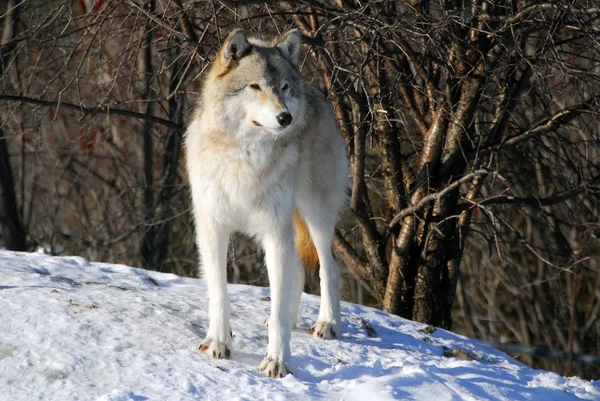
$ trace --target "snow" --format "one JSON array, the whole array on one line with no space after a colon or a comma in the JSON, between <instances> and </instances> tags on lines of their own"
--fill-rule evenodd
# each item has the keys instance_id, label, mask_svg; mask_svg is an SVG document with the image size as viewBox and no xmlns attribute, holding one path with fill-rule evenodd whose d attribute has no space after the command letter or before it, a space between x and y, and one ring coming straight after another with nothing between
<instances>
[{"instance_id":1,"label":"snow","mask_svg":"<svg viewBox=\"0 0 600 401\"><path fill-rule=\"evenodd\" d=\"M292 334L293 374L279 380L265 377L257 369L267 346L267 329L262 325L270 310L269 289L238 285L229 285L236 352L232 360L213 360L195 350L207 327L206 285L204 281L116 265L89 262L79 257L61 257L0 251L0 400L96 400L107 401L178 400L420 400L600 400L600 382L591 382L528 368L491 347L440 329L427 336L422 330L425 326L374 309L343 303L344 335L338 340L318 340L307 333L318 315L318 297L303 294L299 327ZM443 356L445 348L466 351L474 360ZM371 338L363 322L369 323L376 332Z\"/></svg>"}]
</instances>

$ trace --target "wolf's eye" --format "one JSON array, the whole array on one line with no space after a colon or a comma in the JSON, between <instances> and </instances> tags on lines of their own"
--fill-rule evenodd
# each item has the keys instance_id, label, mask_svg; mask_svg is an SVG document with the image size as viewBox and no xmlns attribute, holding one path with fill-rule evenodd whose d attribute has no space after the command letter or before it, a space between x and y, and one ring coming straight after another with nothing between
<instances>
[{"instance_id":1,"label":"wolf's eye","mask_svg":"<svg viewBox=\"0 0 600 401\"><path fill-rule=\"evenodd\" d=\"M260 91L261 89L259 85L257 84L251 84L249 85L252 89Z\"/></svg>"},{"instance_id":2,"label":"wolf's eye","mask_svg":"<svg viewBox=\"0 0 600 401\"><path fill-rule=\"evenodd\" d=\"M288 89L289 89L289 85L287 83L283 85L282 90L284 91Z\"/></svg>"}]
</instances>

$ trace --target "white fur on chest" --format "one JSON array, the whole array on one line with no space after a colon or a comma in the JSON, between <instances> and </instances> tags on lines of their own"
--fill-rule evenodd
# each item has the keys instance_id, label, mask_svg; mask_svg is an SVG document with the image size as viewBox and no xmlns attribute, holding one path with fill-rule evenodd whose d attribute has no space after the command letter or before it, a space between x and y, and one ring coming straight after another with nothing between
<instances>
[{"instance_id":1,"label":"white fur on chest","mask_svg":"<svg viewBox=\"0 0 600 401\"><path fill-rule=\"evenodd\" d=\"M221 216L221 220L237 230L242 230L255 222L267 210L282 202L293 203L293 190L299 154L299 146L294 143L282 149L276 146L275 138L263 138L242 134L233 139L203 134L200 126L192 123L187 140L187 162L195 205L200 205L204 212Z\"/></svg>"}]
</instances>

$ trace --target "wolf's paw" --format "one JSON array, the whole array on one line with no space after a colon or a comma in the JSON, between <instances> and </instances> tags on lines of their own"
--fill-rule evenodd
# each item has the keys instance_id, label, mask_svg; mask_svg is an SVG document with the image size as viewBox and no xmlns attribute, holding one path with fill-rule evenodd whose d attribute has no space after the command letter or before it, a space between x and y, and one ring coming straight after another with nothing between
<instances>
[{"instance_id":1,"label":"wolf's paw","mask_svg":"<svg viewBox=\"0 0 600 401\"><path fill-rule=\"evenodd\" d=\"M265 373L268 377L279 378L285 377L289 372L286 367L286 363L276 361L271 358L267 356L263 360L260 365L259 370Z\"/></svg>"},{"instance_id":2,"label":"wolf's paw","mask_svg":"<svg viewBox=\"0 0 600 401\"><path fill-rule=\"evenodd\" d=\"M312 327L310 331L315 337L323 339L338 338L341 334L341 325L338 323L328 321L318 320Z\"/></svg>"},{"instance_id":3,"label":"wolf's paw","mask_svg":"<svg viewBox=\"0 0 600 401\"><path fill-rule=\"evenodd\" d=\"M232 345L225 342L215 340L211 338L207 338L202 341L202 343L198 346L198 350L202 353L204 353L216 359L229 359L233 353L233 349Z\"/></svg>"}]
</instances>

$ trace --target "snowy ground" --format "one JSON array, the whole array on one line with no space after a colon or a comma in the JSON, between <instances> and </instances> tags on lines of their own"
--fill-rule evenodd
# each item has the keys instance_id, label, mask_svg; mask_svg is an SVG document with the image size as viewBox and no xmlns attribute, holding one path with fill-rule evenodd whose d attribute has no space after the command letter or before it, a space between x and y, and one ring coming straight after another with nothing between
<instances>
[{"instance_id":1,"label":"snowy ground","mask_svg":"<svg viewBox=\"0 0 600 401\"><path fill-rule=\"evenodd\" d=\"M105 401L146 400L393 400L600 400L600 382L587 382L577 378L564 378L554 373L532 370L493 348L440 329L428 335L421 331L424 326L372 309L350 304L343 304L344 334L339 340L317 340L307 333L318 313L318 297L303 295L300 326L292 335L293 374L279 380L264 377L257 368L266 349L267 331L262 324L269 312L268 289L237 285L228 287L232 304L234 340L237 352L232 360L212 360L194 350L207 329L207 306L204 281L146 271L125 266L93 263L77 257L57 258L36 254L0 252L0 400L101 400ZM452 352L463 357L443 356ZM367 322L375 332L368 330L363 322Z\"/></svg>"}]
</instances>

